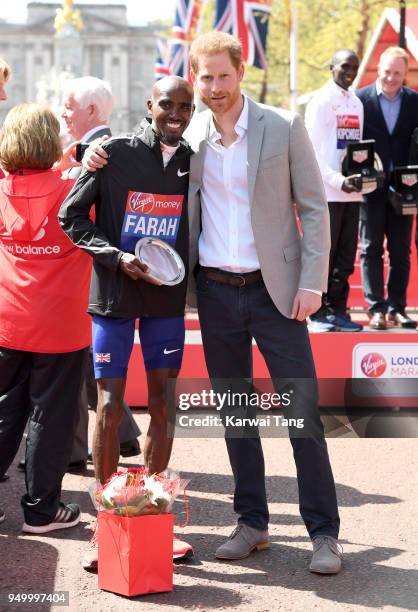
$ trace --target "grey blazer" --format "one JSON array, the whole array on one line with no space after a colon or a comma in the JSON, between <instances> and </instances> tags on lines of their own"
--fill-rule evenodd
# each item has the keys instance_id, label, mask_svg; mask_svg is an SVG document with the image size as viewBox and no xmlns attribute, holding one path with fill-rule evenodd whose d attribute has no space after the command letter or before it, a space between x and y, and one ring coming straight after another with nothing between
<instances>
[{"instance_id":1,"label":"grey blazer","mask_svg":"<svg viewBox=\"0 0 418 612\"><path fill-rule=\"evenodd\" d=\"M323 291L327 288L330 239L329 214L322 180L311 143L301 118L296 114L256 103L249 99L247 171L252 227L261 270L266 287L275 305L284 316L290 317L294 297L299 287ZM191 159L189 195L190 269L187 302L190 306L196 306L196 288L193 272L198 262L198 240L201 230L200 191L206 143L209 129L210 111L203 111L193 119L186 136L195 152ZM299 235L294 203L303 228L303 237Z\"/></svg>"}]
</instances>

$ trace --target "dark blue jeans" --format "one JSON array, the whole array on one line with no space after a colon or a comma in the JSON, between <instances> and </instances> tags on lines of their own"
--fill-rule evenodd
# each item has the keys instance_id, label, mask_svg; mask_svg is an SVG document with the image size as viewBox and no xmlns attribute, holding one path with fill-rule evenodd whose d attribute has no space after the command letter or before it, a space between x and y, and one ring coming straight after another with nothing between
<instances>
[{"instance_id":1,"label":"dark blue jeans","mask_svg":"<svg viewBox=\"0 0 418 612\"><path fill-rule=\"evenodd\" d=\"M252 377L252 356L251 343L254 338L265 360L272 379L308 379L316 389L316 376L306 324L285 318L275 307L262 281L239 288L209 280L202 269L197 276L198 307L206 365L211 379L234 379L241 382ZM334 482L322 425L316 403L311 402L304 412L310 422L312 435L305 437L291 437L298 481L300 511L311 539L319 534L338 537L340 523ZM269 517L265 485L265 472L263 452L259 435L248 437L226 437L227 448L235 482L234 509L239 516L238 521L260 530L267 529Z\"/></svg>"},{"instance_id":2,"label":"dark blue jeans","mask_svg":"<svg viewBox=\"0 0 418 612\"><path fill-rule=\"evenodd\" d=\"M403 310L407 303L407 291L410 269L410 254L413 219L412 215L398 215L387 200L387 195L383 194L381 200L370 200L360 206L361 269L364 295L371 312L386 312ZM389 273L387 281L387 298L385 298L384 290L383 246L385 235L387 239L387 248L389 255Z\"/></svg>"}]
</instances>

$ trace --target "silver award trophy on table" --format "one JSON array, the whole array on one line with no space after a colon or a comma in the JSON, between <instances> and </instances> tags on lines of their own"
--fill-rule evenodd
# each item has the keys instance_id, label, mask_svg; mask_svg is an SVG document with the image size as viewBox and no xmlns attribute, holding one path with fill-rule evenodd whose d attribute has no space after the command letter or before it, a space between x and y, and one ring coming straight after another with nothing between
<instances>
[{"instance_id":1,"label":"silver award trophy on table","mask_svg":"<svg viewBox=\"0 0 418 612\"><path fill-rule=\"evenodd\" d=\"M135 250L135 255L139 261L147 266L148 270L147 274L158 283L163 285L172 286L181 283L185 275L185 266L179 254L175 249L165 242L156 238L146 237L141 239L136 243Z\"/></svg>"}]
</instances>

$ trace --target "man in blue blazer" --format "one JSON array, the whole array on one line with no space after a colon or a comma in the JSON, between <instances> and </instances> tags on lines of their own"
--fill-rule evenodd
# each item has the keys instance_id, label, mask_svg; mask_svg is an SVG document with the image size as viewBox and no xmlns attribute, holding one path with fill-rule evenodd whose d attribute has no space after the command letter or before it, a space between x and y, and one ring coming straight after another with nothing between
<instances>
[{"instance_id":1,"label":"man in blue blazer","mask_svg":"<svg viewBox=\"0 0 418 612\"><path fill-rule=\"evenodd\" d=\"M413 216L397 214L388 201L388 194L392 171L395 167L407 165L410 141L413 130L418 126L418 93L402 85L408 71L408 54L400 47L388 47L380 57L376 82L356 92L364 107L364 123L363 138L376 140L376 150L382 161L386 177L384 187L366 195L360 211L361 262L364 294L369 306L371 329L385 330L388 322L406 328L416 328L416 322L409 318L405 311L410 268L410 248ZM389 274L387 282L387 298L384 292L383 245L386 236L389 255Z\"/></svg>"}]
</instances>

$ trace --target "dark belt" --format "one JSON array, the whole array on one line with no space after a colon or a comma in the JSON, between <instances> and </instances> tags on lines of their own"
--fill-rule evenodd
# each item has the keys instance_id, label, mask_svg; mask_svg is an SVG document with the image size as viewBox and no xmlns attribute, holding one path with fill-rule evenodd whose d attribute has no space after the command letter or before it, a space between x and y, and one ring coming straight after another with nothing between
<instances>
[{"instance_id":1,"label":"dark belt","mask_svg":"<svg viewBox=\"0 0 418 612\"><path fill-rule=\"evenodd\" d=\"M263 278L260 270L247 273L237 273L221 270L217 268L205 267L200 268L205 272L208 279L221 283L237 287L242 287L262 281Z\"/></svg>"}]
</instances>

